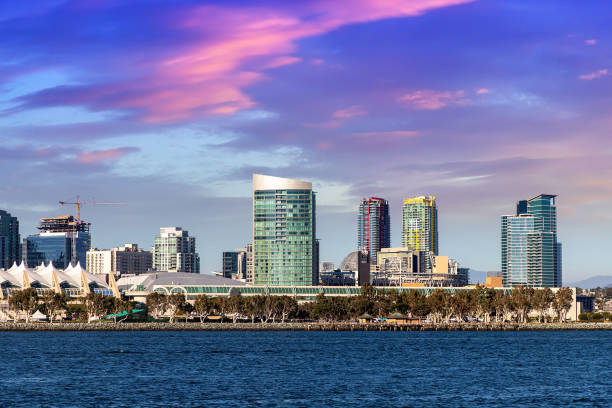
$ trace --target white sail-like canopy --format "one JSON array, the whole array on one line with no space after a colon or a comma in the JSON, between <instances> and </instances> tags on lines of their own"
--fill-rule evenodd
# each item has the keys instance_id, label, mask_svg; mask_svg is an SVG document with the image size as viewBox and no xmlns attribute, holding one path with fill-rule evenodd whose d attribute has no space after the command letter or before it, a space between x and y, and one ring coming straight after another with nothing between
<instances>
[{"instance_id":1,"label":"white sail-like canopy","mask_svg":"<svg viewBox=\"0 0 612 408\"><path fill-rule=\"evenodd\" d=\"M15 263L9 270L0 270L0 284L16 287L21 289L34 286L45 288L51 288L59 292L62 287L68 286L73 288L84 289L86 293L90 284L94 283L96 287L108 288L108 285L103 277L89 273L78 263L74 266L70 266L62 271L55 268L52 262L45 266L44 263L33 269L27 268L24 262L18 265ZM87 289L82 286L87 284Z\"/></svg>"},{"instance_id":2,"label":"white sail-like canopy","mask_svg":"<svg viewBox=\"0 0 612 408\"><path fill-rule=\"evenodd\" d=\"M88 272L80 265L80 261L74 266L70 266L63 271L64 275L68 278L70 283L77 283L76 287L80 287L81 280L84 275L88 283L94 283L98 286L105 288L109 288L107 284L102 276L95 275Z\"/></svg>"}]
</instances>

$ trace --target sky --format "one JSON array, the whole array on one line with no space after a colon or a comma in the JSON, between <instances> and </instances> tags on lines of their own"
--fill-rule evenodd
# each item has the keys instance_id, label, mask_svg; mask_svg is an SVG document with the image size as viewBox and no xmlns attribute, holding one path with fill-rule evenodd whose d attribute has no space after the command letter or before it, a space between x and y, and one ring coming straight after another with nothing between
<instances>
[{"instance_id":1,"label":"sky","mask_svg":"<svg viewBox=\"0 0 612 408\"><path fill-rule=\"evenodd\" d=\"M357 246L357 209L361 197L378 196L391 201L392 245L400 246L402 198L434 194L438 199L440 253L458 260L460 264L480 271L500 269L500 215L513 213L515 202L542 193L557 194L559 240L563 243L563 282L611 273L607 258L612 220L612 31L609 23L610 1L420 0L282 1L28 0L0 2L0 207L19 217L22 236L35 233L39 218L74 212L74 207L59 207L58 202L80 196L82 200L125 203L112 206L83 206L82 218L92 223L93 246L105 249L133 241L148 250L161 226L180 226L196 237L203 273L221 270L221 251L244 246L251 238L251 176L255 173L312 181L317 195L317 233L321 241L321 259L338 263Z\"/></svg>"}]
</instances>

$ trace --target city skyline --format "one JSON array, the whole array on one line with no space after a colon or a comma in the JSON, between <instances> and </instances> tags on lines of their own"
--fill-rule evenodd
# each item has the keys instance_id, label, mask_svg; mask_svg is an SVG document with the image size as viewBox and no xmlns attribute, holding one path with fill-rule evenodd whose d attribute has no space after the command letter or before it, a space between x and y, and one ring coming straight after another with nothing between
<instances>
[{"instance_id":1,"label":"city skyline","mask_svg":"<svg viewBox=\"0 0 612 408\"><path fill-rule=\"evenodd\" d=\"M401 199L430 194L439 198L439 251L476 270L500 270L499 216L511 212L515 199L552 191L560 196L558 235L563 244L563 278L570 282L610 272L599 256L607 247L606 231L612 227L608 209L612 203L610 159L612 152L609 94L612 90L612 61L606 3L543 1L529 7L519 1L419 0L353 3L305 1L298 4L264 0L255 5L238 1L208 3L185 1L172 4L131 2L6 2L0 6L1 39L0 148L0 207L19 219L22 238L35 233L39 218L74 213L55 204L79 195L88 200L104 200L128 203L114 208L85 208L83 218L92 223L92 246L109 249L128 241L149 249L161 226L180 225L197 238L204 273L220 269L220 252L250 243L251 173L259 173L311 181L317 194L317 235L321 240L320 259L338 262L354 248L355 213L361 197L382 196L390 202L393 247L400 245Z\"/></svg>"}]
</instances>

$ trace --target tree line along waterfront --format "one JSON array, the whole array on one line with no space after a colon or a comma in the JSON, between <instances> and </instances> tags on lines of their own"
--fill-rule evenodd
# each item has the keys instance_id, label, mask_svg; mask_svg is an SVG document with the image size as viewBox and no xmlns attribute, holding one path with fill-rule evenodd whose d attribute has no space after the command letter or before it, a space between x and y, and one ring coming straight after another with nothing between
<instances>
[{"instance_id":1,"label":"tree line along waterfront","mask_svg":"<svg viewBox=\"0 0 612 408\"><path fill-rule=\"evenodd\" d=\"M50 322L66 319L91 322L105 319L119 323L126 320L139 321L166 319L172 324L179 318L204 323L208 321L222 322L230 320L234 323L245 321L261 323L295 321L345 322L359 319L382 320L395 313L411 319L434 324L447 324L455 322L470 322L478 324L514 322L523 323L533 320L540 322L565 322L565 316L572 306L573 297L571 288L561 288L555 293L549 288L516 287L511 291L499 290L478 286L471 290L465 290L452 293L439 289L426 296L417 290L400 292L390 289L381 289L365 284L359 295L344 297L327 296L321 293L313 301L299 302L294 297L267 295L245 296L238 295L213 297L205 295L198 295L193 302L187 302L184 293L165 294L154 291L148 295L144 304L91 292L81 299L69 299L66 295L49 291L40 296L33 288L14 291L9 298L9 307L17 321L21 316L27 323L36 311L44 313ZM610 315L602 314L593 318L585 316L580 320L610 320Z\"/></svg>"}]
</instances>

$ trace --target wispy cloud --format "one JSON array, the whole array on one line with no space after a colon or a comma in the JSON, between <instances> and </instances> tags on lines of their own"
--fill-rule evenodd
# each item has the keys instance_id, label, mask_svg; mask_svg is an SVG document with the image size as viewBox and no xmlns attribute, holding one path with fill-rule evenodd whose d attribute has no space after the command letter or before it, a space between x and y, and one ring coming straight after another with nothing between
<instances>
[{"instance_id":1,"label":"wispy cloud","mask_svg":"<svg viewBox=\"0 0 612 408\"><path fill-rule=\"evenodd\" d=\"M353 137L354 136L358 138L369 138L378 140L383 141L400 140L408 138L412 138L416 137L420 135L420 131L406 130L395 130L393 131L369 132L365 132L353 133Z\"/></svg>"},{"instance_id":2,"label":"wispy cloud","mask_svg":"<svg viewBox=\"0 0 612 408\"><path fill-rule=\"evenodd\" d=\"M586 41L585 39L585 44L589 46L595 45L597 44L597 40L595 39L587 39Z\"/></svg>"},{"instance_id":3,"label":"wispy cloud","mask_svg":"<svg viewBox=\"0 0 612 408\"><path fill-rule=\"evenodd\" d=\"M606 69L600 69L600 70L592 72L588 74L584 74L579 76L578 78L582 80L591 80L599 78L605 76L609 74L609 71Z\"/></svg>"},{"instance_id":4,"label":"wispy cloud","mask_svg":"<svg viewBox=\"0 0 612 408\"><path fill-rule=\"evenodd\" d=\"M367 114L368 112L359 105L354 105L349 107L335 111L332 116L338 119L346 119L358 116L362 116Z\"/></svg>"},{"instance_id":5,"label":"wispy cloud","mask_svg":"<svg viewBox=\"0 0 612 408\"><path fill-rule=\"evenodd\" d=\"M245 92L246 88L262 80L266 70L297 63L300 59L296 54L298 41L305 38L324 34L346 25L390 18L417 16L433 9L471 2L473 0L397 0L371 1L359 0L351 3L315 1L301 4L297 7L277 7L255 6L241 8L206 5L177 7L153 23L159 31L155 35L163 37L165 33L179 33L189 41L170 51L165 44L161 52L152 47L153 52L137 55L107 55L99 69L113 71L115 77L112 81L49 89L22 97L20 109L61 105L81 105L93 110L123 110L131 113L143 121L153 123L166 123L186 121L208 115L226 115L254 107L258 103ZM121 64L124 73L114 68L116 64Z\"/></svg>"},{"instance_id":6,"label":"wispy cloud","mask_svg":"<svg viewBox=\"0 0 612 408\"><path fill-rule=\"evenodd\" d=\"M452 91L419 90L413 92L405 94L398 98L399 102L408 106L414 109L423 110L437 110L450 105L465 105L471 102L465 95L464 90Z\"/></svg>"},{"instance_id":7,"label":"wispy cloud","mask_svg":"<svg viewBox=\"0 0 612 408\"><path fill-rule=\"evenodd\" d=\"M82 151L76 156L76 160L80 163L87 164L95 164L113 161L115 161L128 154L139 151L141 149L134 147L125 147L121 148L107 149L102 150L92 151Z\"/></svg>"},{"instance_id":8,"label":"wispy cloud","mask_svg":"<svg viewBox=\"0 0 612 408\"><path fill-rule=\"evenodd\" d=\"M271 61L267 64L266 63L265 68L275 68L283 66L291 65L299 62L302 61L302 58L291 56L282 56L277 58L276 58Z\"/></svg>"},{"instance_id":9,"label":"wispy cloud","mask_svg":"<svg viewBox=\"0 0 612 408\"><path fill-rule=\"evenodd\" d=\"M476 91L476 94L480 95L489 94L493 92L489 89L485 88L481 88Z\"/></svg>"}]
</instances>

